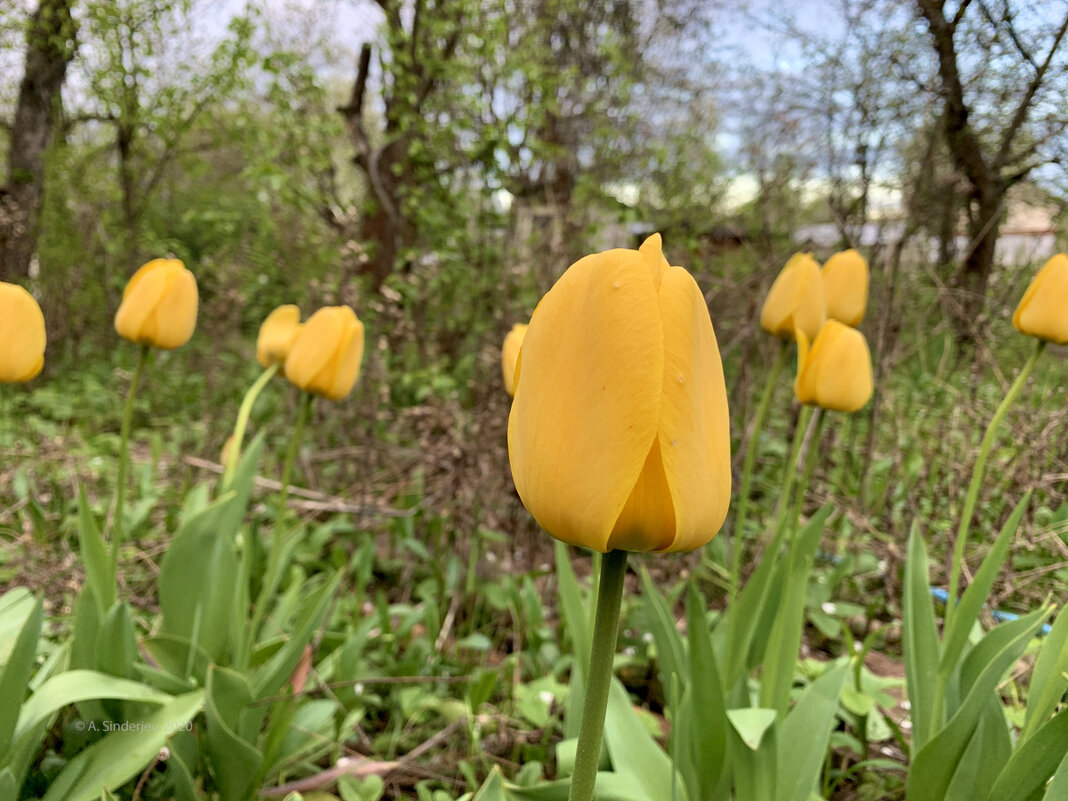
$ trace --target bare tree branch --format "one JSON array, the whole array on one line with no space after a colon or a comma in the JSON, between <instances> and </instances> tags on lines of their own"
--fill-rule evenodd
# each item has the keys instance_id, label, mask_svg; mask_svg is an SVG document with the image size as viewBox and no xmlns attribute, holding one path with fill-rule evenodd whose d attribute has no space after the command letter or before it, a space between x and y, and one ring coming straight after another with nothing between
<instances>
[{"instance_id":1,"label":"bare tree branch","mask_svg":"<svg viewBox=\"0 0 1068 801\"><path fill-rule=\"evenodd\" d=\"M1044 60L1037 70L1020 100L1008 126L1003 132L994 164L995 172L1003 166L1011 148L1015 136L1026 119L1029 112L1035 95L1068 29L1068 15L1066 15L1052 42Z\"/></svg>"}]
</instances>

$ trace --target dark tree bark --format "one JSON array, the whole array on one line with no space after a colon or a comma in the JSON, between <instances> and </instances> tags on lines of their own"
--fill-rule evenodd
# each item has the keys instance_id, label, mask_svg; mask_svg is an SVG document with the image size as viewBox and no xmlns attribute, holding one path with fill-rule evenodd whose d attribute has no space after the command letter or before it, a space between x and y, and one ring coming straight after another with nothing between
<instances>
[{"instance_id":1,"label":"dark tree bark","mask_svg":"<svg viewBox=\"0 0 1068 801\"><path fill-rule=\"evenodd\" d=\"M423 16L430 13L423 2L416 3L410 21L402 17L399 3L388 0L375 0L385 13L388 40L393 51L390 63L382 61L384 69L391 69L391 78L383 92L384 121L379 144L373 143L364 114L365 97L371 61L371 45L364 42L358 59L356 77L349 103L338 110L344 117L355 152L353 161L367 179L370 198L361 226L361 238L372 246L369 257L360 272L370 276L372 289L376 291L393 271L403 250L414 244L417 232L413 214L405 205L409 191L420 183L436 180L435 168L425 152L419 160L413 157L412 145L421 135L418 123L423 118L432 95L441 85L447 65L453 57L464 29L462 5L456 2L445 15L437 7L432 12L440 15L436 26L429 25Z\"/></svg>"},{"instance_id":2,"label":"dark tree bark","mask_svg":"<svg viewBox=\"0 0 1068 801\"><path fill-rule=\"evenodd\" d=\"M1013 35L1013 40L1023 59L1030 67L1030 79L1020 90L1016 107L1005 117L1008 121L998 134L993 147L982 141L970 119L972 109L965 98L955 35L958 27L972 1L961 0L952 18L945 17L945 0L916 0L919 12L928 23L932 45L937 55L940 91L944 102L943 130L950 153L957 168L967 181L969 246L963 255L956 281L962 295L959 311L962 323L969 327L983 310L989 276L994 263L995 249L1007 192L1037 166L1032 147L1014 153L1014 147L1056 53L1068 31L1068 15L1057 29L1041 62ZM1006 25L1012 35L1012 18L1007 4L1003 19L987 18L991 25Z\"/></svg>"},{"instance_id":3,"label":"dark tree bark","mask_svg":"<svg viewBox=\"0 0 1068 801\"><path fill-rule=\"evenodd\" d=\"M22 280L28 275L33 254L36 248L39 216L44 197L44 157L52 136L58 104L68 65L74 56L76 27L71 15L72 0L41 0L29 23L26 36L26 60L12 128L6 185L0 187L0 280Z\"/></svg>"}]
</instances>

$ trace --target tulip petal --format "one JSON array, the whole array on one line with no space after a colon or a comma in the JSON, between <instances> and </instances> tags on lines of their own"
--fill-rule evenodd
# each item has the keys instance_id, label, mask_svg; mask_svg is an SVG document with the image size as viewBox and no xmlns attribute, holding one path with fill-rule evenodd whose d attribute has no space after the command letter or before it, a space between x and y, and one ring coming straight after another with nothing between
<instances>
[{"instance_id":1,"label":"tulip petal","mask_svg":"<svg viewBox=\"0 0 1068 801\"><path fill-rule=\"evenodd\" d=\"M167 270L166 301L158 304L153 315L146 322L145 333L155 347L168 350L180 347L189 341L195 329L198 309L198 291L194 275L176 262L171 262L175 266Z\"/></svg>"},{"instance_id":2,"label":"tulip petal","mask_svg":"<svg viewBox=\"0 0 1068 801\"><path fill-rule=\"evenodd\" d=\"M1068 344L1068 288L1068 255L1062 253L1054 256L1040 269L1026 290L1013 316L1014 327L1022 333L1046 339L1057 344Z\"/></svg>"},{"instance_id":3,"label":"tulip petal","mask_svg":"<svg viewBox=\"0 0 1068 801\"><path fill-rule=\"evenodd\" d=\"M0 282L0 383L23 383L37 376L43 367L46 344L46 330L44 318L39 306L31 294L19 285Z\"/></svg>"},{"instance_id":4,"label":"tulip petal","mask_svg":"<svg viewBox=\"0 0 1068 801\"><path fill-rule=\"evenodd\" d=\"M640 477L656 435L663 378L663 333L656 293L645 257L632 250L616 249L584 258L570 267L539 304L527 330L508 431L510 461L514 483L524 504L544 529L562 541L606 551L614 527Z\"/></svg>"},{"instance_id":5,"label":"tulip petal","mask_svg":"<svg viewBox=\"0 0 1068 801\"><path fill-rule=\"evenodd\" d=\"M344 399L351 391L359 375L364 347L364 325L353 315L353 319L348 323L335 355L334 364L335 371L331 382L324 394L336 401Z\"/></svg>"},{"instance_id":6,"label":"tulip petal","mask_svg":"<svg viewBox=\"0 0 1068 801\"><path fill-rule=\"evenodd\" d=\"M681 267L670 267L664 275L659 294L660 313L664 329L664 366L658 439L676 520L676 531L673 540L659 547L667 551L693 550L710 541L720 529L726 516L731 494L730 439L727 397L720 354L713 326L701 291L691 275Z\"/></svg>"},{"instance_id":7,"label":"tulip petal","mask_svg":"<svg viewBox=\"0 0 1068 801\"><path fill-rule=\"evenodd\" d=\"M161 265L166 260L154 260L141 267L129 281L124 291L123 299L115 318L115 328L122 337L134 342L144 343L150 341L149 328L154 336L156 325L154 314L168 287L168 277Z\"/></svg>"},{"instance_id":8,"label":"tulip petal","mask_svg":"<svg viewBox=\"0 0 1068 801\"><path fill-rule=\"evenodd\" d=\"M662 252L662 238L659 233L655 233L644 241L638 251L643 255L652 272L655 288L659 289L664 272L669 268L669 264Z\"/></svg>"},{"instance_id":9,"label":"tulip petal","mask_svg":"<svg viewBox=\"0 0 1068 801\"><path fill-rule=\"evenodd\" d=\"M342 336L344 325L344 318L330 312L329 308L323 308L314 313L305 323L285 365L286 377L294 384L307 391L319 391L315 380L328 372L335 356L337 341Z\"/></svg>"},{"instance_id":10,"label":"tulip petal","mask_svg":"<svg viewBox=\"0 0 1068 801\"><path fill-rule=\"evenodd\" d=\"M644 464L639 478L615 524L607 545L607 550L654 551L665 549L674 542L676 534L676 519L672 496L665 472L660 441L655 439Z\"/></svg>"}]
</instances>

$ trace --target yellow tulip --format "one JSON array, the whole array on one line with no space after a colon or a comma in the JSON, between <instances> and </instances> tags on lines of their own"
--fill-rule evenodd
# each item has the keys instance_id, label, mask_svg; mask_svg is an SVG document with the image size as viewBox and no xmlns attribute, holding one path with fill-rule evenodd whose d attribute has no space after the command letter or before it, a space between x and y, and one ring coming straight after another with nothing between
<instances>
[{"instance_id":1,"label":"yellow tulip","mask_svg":"<svg viewBox=\"0 0 1068 801\"><path fill-rule=\"evenodd\" d=\"M177 348L188 342L195 328L198 308L198 294L195 276L177 259L157 259L144 264L130 279L124 291L123 298L115 318L115 328L122 337L131 341L167 350Z\"/></svg>"},{"instance_id":2,"label":"yellow tulip","mask_svg":"<svg viewBox=\"0 0 1068 801\"><path fill-rule=\"evenodd\" d=\"M1014 327L1023 334L1048 340L1061 345L1068 344L1068 255L1061 253L1052 257L1038 272L1028 287L1013 316Z\"/></svg>"},{"instance_id":3,"label":"yellow tulip","mask_svg":"<svg viewBox=\"0 0 1068 801\"><path fill-rule=\"evenodd\" d=\"M838 411L853 412L863 407L874 393L870 352L865 338L861 332L835 320L830 320L823 326L810 348L807 336L799 330L797 338L799 348L798 371L795 383L795 395L801 403Z\"/></svg>"},{"instance_id":4,"label":"yellow tulip","mask_svg":"<svg viewBox=\"0 0 1068 801\"><path fill-rule=\"evenodd\" d=\"M302 327L285 362L285 373L289 381L304 391L339 401L348 395L359 376L364 346L364 326L350 306L322 307L310 317Z\"/></svg>"},{"instance_id":5,"label":"yellow tulip","mask_svg":"<svg viewBox=\"0 0 1068 801\"><path fill-rule=\"evenodd\" d=\"M257 360L265 368L275 363L284 365L301 330L300 311L296 305L282 305L273 310L265 319L260 328L257 341Z\"/></svg>"},{"instance_id":6,"label":"yellow tulip","mask_svg":"<svg viewBox=\"0 0 1068 801\"><path fill-rule=\"evenodd\" d=\"M824 285L827 317L853 327L858 326L864 317L868 298L869 280L868 262L854 248L831 255L821 270Z\"/></svg>"},{"instance_id":7,"label":"yellow tulip","mask_svg":"<svg viewBox=\"0 0 1068 801\"><path fill-rule=\"evenodd\" d=\"M38 303L29 292L19 285L0 282L0 383L22 383L30 381L40 373L43 367L46 344L46 333L44 317Z\"/></svg>"},{"instance_id":8,"label":"yellow tulip","mask_svg":"<svg viewBox=\"0 0 1068 801\"><path fill-rule=\"evenodd\" d=\"M560 540L604 552L612 550L683 551L701 547L716 535L727 513L731 483L728 407L719 349L703 294L685 268L667 265L657 233L636 250L616 249L585 257L571 266L542 300L531 319L516 368L516 392L509 419L508 444L513 481L525 506L548 533Z\"/></svg>"},{"instance_id":9,"label":"yellow tulip","mask_svg":"<svg viewBox=\"0 0 1068 801\"><path fill-rule=\"evenodd\" d=\"M791 257L771 286L761 312L761 326L770 333L782 339L793 339L795 329L801 329L810 340L817 335L827 316L824 288L819 266L810 254L798 253Z\"/></svg>"},{"instance_id":10,"label":"yellow tulip","mask_svg":"<svg viewBox=\"0 0 1068 801\"><path fill-rule=\"evenodd\" d=\"M528 328L528 324L516 323L506 337L502 346L501 357L502 375L505 388L510 396L515 396L515 373L521 347Z\"/></svg>"}]
</instances>

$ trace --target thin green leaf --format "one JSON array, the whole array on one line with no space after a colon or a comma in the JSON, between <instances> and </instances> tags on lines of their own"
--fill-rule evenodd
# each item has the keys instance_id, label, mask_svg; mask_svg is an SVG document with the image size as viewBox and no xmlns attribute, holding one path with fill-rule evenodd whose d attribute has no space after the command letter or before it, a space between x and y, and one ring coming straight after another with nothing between
<instances>
[{"instance_id":1,"label":"thin green leaf","mask_svg":"<svg viewBox=\"0 0 1068 801\"><path fill-rule=\"evenodd\" d=\"M38 599L34 604L31 613L26 619L15 641L14 647L0 671L0 699L5 699L0 706L0 762L2 762L15 735L17 721L32 673L44 615L42 602Z\"/></svg>"},{"instance_id":2,"label":"thin green leaf","mask_svg":"<svg viewBox=\"0 0 1068 801\"><path fill-rule=\"evenodd\" d=\"M826 757L828 744L835 720L839 700L849 669L848 660L827 670L809 686L781 725L779 740L777 799L784 801L807 801L815 790Z\"/></svg>"},{"instance_id":3,"label":"thin green leaf","mask_svg":"<svg viewBox=\"0 0 1068 801\"><path fill-rule=\"evenodd\" d=\"M1005 766L985 796L990 801L1025 801L1046 783L1063 762L1068 751L1068 709L1064 709L1036 730L1030 738L1019 743Z\"/></svg>"},{"instance_id":4,"label":"thin green leaf","mask_svg":"<svg viewBox=\"0 0 1068 801\"><path fill-rule=\"evenodd\" d=\"M79 484L78 489L79 500L78 505L78 533L80 550L85 567L87 580L99 605L101 614L107 612L114 605L117 595L117 589L107 548L92 513L90 504L83 485Z\"/></svg>"},{"instance_id":5,"label":"thin green leaf","mask_svg":"<svg viewBox=\"0 0 1068 801\"><path fill-rule=\"evenodd\" d=\"M926 745L938 723L933 720L939 656L939 645L929 584L926 548L915 522L910 533L904 585L903 612L903 645L907 688L913 731L913 752L917 752Z\"/></svg>"},{"instance_id":6,"label":"thin green leaf","mask_svg":"<svg viewBox=\"0 0 1068 801\"><path fill-rule=\"evenodd\" d=\"M1029 686L1024 725L1021 734L1021 740L1027 740L1048 719L1068 688L1068 635L1068 614L1062 609L1055 619L1036 659Z\"/></svg>"}]
</instances>

